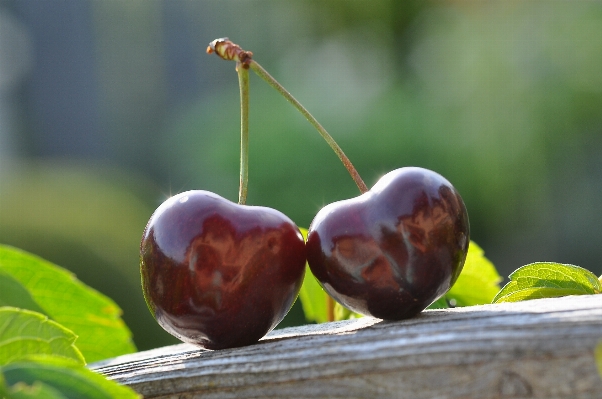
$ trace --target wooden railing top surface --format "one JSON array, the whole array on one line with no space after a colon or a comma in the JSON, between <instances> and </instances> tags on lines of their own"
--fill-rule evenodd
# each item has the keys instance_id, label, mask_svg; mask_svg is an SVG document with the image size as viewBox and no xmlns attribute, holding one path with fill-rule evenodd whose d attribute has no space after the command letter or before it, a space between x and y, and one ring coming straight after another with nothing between
<instances>
[{"instance_id":1,"label":"wooden railing top surface","mask_svg":"<svg viewBox=\"0 0 602 399\"><path fill-rule=\"evenodd\" d=\"M602 381L595 365L594 348L602 338L602 295L594 295L535 300L513 303L427 311L414 318L398 322L388 322L368 317L360 319L276 330L256 344L247 347L215 351L204 350L187 343L133 354L92 364L91 368L119 382L130 386L148 398L370 398L602 398Z\"/></svg>"}]
</instances>

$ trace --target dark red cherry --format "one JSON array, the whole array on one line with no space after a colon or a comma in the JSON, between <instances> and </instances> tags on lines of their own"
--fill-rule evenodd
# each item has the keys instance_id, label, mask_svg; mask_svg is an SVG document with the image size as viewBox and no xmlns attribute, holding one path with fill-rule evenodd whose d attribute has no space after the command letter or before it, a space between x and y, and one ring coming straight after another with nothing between
<instances>
[{"instance_id":1,"label":"dark red cherry","mask_svg":"<svg viewBox=\"0 0 602 399\"><path fill-rule=\"evenodd\" d=\"M445 178L430 170L414 167L396 169L382 177L371 190L358 197L329 204L318 213L309 228L307 246L307 255L310 268L325 290L336 300L346 307L356 312L388 320L398 320L414 316L447 292L459 275L465 260L469 244L469 223L465 206L459 194Z\"/></svg>"},{"instance_id":2,"label":"dark red cherry","mask_svg":"<svg viewBox=\"0 0 602 399\"><path fill-rule=\"evenodd\" d=\"M306 258L304 240L297 227L287 216L271 208L239 205L207 191L188 191L169 198L154 212L145 229L141 243L141 271L143 292L149 308L160 325L168 332L185 342L196 344L209 349L217 349L242 346L254 343L274 328L288 312L298 294L304 275Z\"/></svg>"}]
</instances>

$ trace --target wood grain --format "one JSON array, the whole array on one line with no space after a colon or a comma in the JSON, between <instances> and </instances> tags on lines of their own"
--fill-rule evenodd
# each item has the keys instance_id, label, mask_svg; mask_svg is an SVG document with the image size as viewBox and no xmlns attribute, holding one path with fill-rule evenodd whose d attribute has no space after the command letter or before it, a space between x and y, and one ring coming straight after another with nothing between
<instances>
[{"instance_id":1,"label":"wood grain","mask_svg":"<svg viewBox=\"0 0 602 399\"><path fill-rule=\"evenodd\" d=\"M390 322L369 318L284 329L274 331L255 345L230 350L210 351L183 344L142 352L92 364L90 368L131 387L148 398L413 398L602 398L602 381L597 370L593 353L595 346L602 338L602 295L534 300L515 303L426 311L414 318L399 322Z\"/></svg>"}]
</instances>

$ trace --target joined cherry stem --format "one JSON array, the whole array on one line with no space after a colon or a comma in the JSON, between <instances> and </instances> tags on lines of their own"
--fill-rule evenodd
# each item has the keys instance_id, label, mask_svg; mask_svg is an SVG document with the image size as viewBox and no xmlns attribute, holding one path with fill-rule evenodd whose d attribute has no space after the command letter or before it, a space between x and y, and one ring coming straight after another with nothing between
<instances>
[{"instance_id":1,"label":"joined cherry stem","mask_svg":"<svg viewBox=\"0 0 602 399\"><path fill-rule=\"evenodd\" d=\"M274 78L259 64L252 59L252 52L244 50L226 38L213 40L207 49L207 53L215 53L223 59L236 61L241 93L241 176L239 194L239 202L244 204L246 197L248 175L247 169L248 143L243 143L244 139L248 141L248 69L251 69L278 92L303 115L318 132L339 158L362 194L369 190L350 160L332 137L308 110L297 100ZM245 99L243 97L243 86L245 87L244 92ZM245 158L243 162L243 151Z\"/></svg>"}]
</instances>

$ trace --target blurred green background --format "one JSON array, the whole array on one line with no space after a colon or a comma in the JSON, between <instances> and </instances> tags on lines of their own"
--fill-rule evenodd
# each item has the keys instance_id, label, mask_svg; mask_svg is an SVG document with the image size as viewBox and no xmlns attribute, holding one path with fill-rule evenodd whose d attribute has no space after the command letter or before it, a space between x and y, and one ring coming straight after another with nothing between
<instances>
[{"instance_id":1,"label":"blurred green background","mask_svg":"<svg viewBox=\"0 0 602 399\"><path fill-rule=\"evenodd\" d=\"M369 186L389 170L408 165L427 167L445 175L461 193L469 211L472 235L503 275L534 260L573 263L602 274L602 23L602 1L474 1L464 2L300 0L296 1L74 0L0 0L0 242L24 248L72 270L81 280L117 300L141 350L177 342L157 326L148 312L139 286L138 247L143 228L155 208L171 194L191 189L207 189L235 201L238 188L239 123L238 92L234 63L204 54L207 44L215 38L227 36L247 50L312 112L344 149ZM271 88L252 74L250 114L250 176L248 204L275 207L306 228L322 205L359 194L340 162L309 124ZM281 326L303 323L303 314L297 303Z\"/></svg>"}]
</instances>

